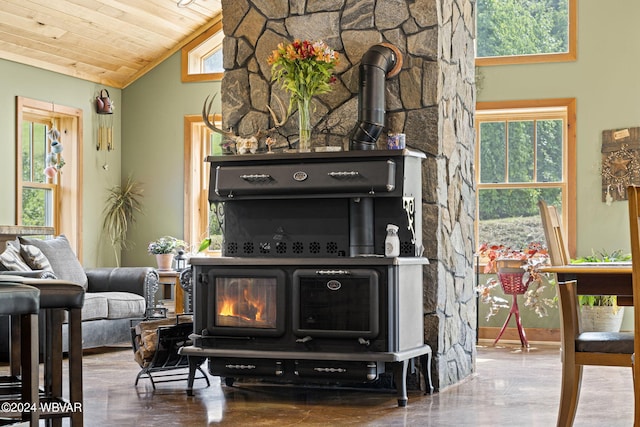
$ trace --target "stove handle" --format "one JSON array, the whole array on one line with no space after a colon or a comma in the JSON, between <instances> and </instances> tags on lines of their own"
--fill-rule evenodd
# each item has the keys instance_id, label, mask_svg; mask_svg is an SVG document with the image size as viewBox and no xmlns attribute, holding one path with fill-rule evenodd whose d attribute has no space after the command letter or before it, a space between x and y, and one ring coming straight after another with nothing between
<instances>
[{"instance_id":1,"label":"stove handle","mask_svg":"<svg viewBox=\"0 0 640 427\"><path fill-rule=\"evenodd\" d=\"M359 176L361 174L357 171L331 171L333 172L328 172L327 175L333 178L351 178Z\"/></svg>"},{"instance_id":2,"label":"stove handle","mask_svg":"<svg viewBox=\"0 0 640 427\"><path fill-rule=\"evenodd\" d=\"M245 175L240 175L240 178L246 181L253 182L257 182L271 180L272 176L268 174L243 174Z\"/></svg>"},{"instance_id":3,"label":"stove handle","mask_svg":"<svg viewBox=\"0 0 640 427\"><path fill-rule=\"evenodd\" d=\"M333 276L340 275L347 275L351 274L350 271L346 270L317 270L316 273L318 275L329 275Z\"/></svg>"}]
</instances>

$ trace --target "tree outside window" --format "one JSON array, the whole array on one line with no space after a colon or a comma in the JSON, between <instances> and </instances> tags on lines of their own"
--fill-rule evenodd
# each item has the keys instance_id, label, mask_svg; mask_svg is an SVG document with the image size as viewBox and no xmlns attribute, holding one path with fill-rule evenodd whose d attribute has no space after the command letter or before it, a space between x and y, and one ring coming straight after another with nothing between
<instances>
[{"instance_id":1,"label":"tree outside window","mask_svg":"<svg viewBox=\"0 0 640 427\"><path fill-rule=\"evenodd\" d=\"M575 60L576 44L576 0L477 0L477 30L476 51L477 65L491 65L511 63L568 61Z\"/></svg>"}]
</instances>

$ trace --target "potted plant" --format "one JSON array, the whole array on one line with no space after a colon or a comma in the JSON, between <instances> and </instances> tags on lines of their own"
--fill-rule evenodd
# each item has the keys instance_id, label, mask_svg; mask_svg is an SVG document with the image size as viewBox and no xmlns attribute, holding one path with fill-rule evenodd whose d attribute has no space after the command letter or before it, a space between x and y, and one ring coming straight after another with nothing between
<instances>
[{"instance_id":1,"label":"potted plant","mask_svg":"<svg viewBox=\"0 0 640 427\"><path fill-rule=\"evenodd\" d=\"M620 330L624 313L624 307L617 306L617 297L604 295L579 295L578 298L580 306L581 323L583 331L619 332ZM592 255L578 258L571 261L573 263L579 263L594 262L598 263L615 262L625 262L631 260L631 254L625 254L620 250L616 250L610 253L603 250L597 253L592 250Z\"/></svg>"},{"instance_id":2,"label":"potted plant","mask_svg":"<svg viewBox=\"0 0 640 427\"><path fill-rule=\"evenodd\" d=\"M118 185L108 189L108 193L104 212L103 231L108 237L114 250L116 265L120 267L120 251L128 247L127 234L128 230L135 222L135 214L142 211L142 204L143 190L139 183L129 176L123 185Z\"/></svg>"},{"instance_id":3,"label":"potted plant","mask_svg":"<svg viewBox=\"0 0 640 427\"><path fill-rule=\"evenodd\" d=\"M182 240L176 238L172 236L164 236L148 244L148 253L156 256L156 260L158 265L158 269L162 271L171 270L173 258L178 249L184 249L188 247L188 244Z\"/></svg>"},{"instance_id":4,"label":"potted plant","mask_svg":"<svg viewBox=\"0 0 640 427\"><path fill-rule=\"evenodd\" d=\"M480 296L481 302L489 304L489 311L486 317L488 319L497 313L501 308L509 308L508 300L492 294L491 291L500 284L505 294L514 295L523 294L526 307L534 310L538 316L543 317L548 314L547 308L555 305L553 299L543 297L543 292L545 288L545 281L538 269L542 265L548 263L548 253L541 243L533 242L528 244L526 248L519 250L500 244L484 244L480 246L478 254L485 265L483 272L487 274L497 274L497 277L490 277L484 285L478 285L477 290Z\"/></svg>"}]
</instances>

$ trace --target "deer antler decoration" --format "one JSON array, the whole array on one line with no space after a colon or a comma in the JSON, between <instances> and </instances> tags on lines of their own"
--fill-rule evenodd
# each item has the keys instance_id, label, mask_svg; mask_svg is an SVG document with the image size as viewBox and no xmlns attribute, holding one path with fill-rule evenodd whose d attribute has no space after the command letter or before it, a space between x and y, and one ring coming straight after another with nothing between
<instances>
[{"instance_id":1,"label":"deer antler decoration","mask_svg":"<svg viewBox=\"0 0 640 427\"><path fill-rule=\"evenodd\" d=\"M203 120L206 126L213 131L232 141L236 148L238 154L255 153L258 147L258 141L265 136L269 135L273 131L285 124L289 117L281 100L276 96L274 96L278 104L282 117L279 121L277 117L269 105L267 107L274 122L274 127L264 130L258 130L252 137L241 137L229 131L225 131L217 127L214 122L209 120L213 103L216 96L215 93L210 100L208 95L203 104L202 114Z\"/></svg>"}]
</instances>

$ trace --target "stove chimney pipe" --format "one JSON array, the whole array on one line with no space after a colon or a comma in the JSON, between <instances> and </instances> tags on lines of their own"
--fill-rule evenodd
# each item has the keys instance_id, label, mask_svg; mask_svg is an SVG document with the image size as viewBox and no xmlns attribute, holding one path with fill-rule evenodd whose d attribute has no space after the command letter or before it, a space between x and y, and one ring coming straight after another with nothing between
<instances>
[{"instance_id":1,"label":"stove chimney pipe","mask_svg":"<svg viewBox=\"0 0 640 427\"><path fill-rule=\"evenodd\" d=\"M360 87L358 98L359 109L358 122L351 135L350 150L376 150L376 142L384 127L385 109L385 79L395 76L400 72L402 65L402 55L396 47L387 43L383 43L373 46L363 55L359 69ZM374 205L372 197L363 197L350 200L349 209L350 231L350 256L360 256L374 253Z\"/></svg>"},{"instance_id":2,"label":"stove chimney pipe","mask_svg":"<svg viewBox=\"0 0 640 427\"><path fill-rule=\"evenodd\" d=\"M385 80L398 74L402 66L402 55L398 48L388 43L382 43L373 46L363 55L359 69L360 88L358 98L359 111L358 116L358 123L351 133L350 150L371 150L376 149L376 142L384 127L385 109Z\"/></svg>"}]
</instances>

